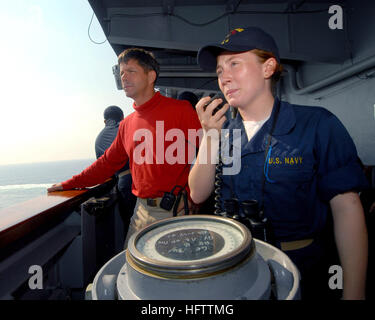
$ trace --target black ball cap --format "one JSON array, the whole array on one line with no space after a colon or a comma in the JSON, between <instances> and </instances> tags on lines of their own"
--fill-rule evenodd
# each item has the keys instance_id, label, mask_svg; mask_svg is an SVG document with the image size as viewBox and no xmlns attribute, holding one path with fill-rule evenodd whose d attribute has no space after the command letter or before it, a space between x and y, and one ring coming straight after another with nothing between
<instances>
[{"instance_id":1,"label":"black ball cap","mask_svg":"<svg viewBox=\"0 0 375 320\"><path fill-rule=\"evenodd\" d=\"M123 121L124 116L123 111L117 106L108 106L104 111L104 119L107 120L111 119L120 122L122 119Z\"/></svg>"},{"instance_id":2,"label":"black ball cap","mask_svg":"<svg viewBox=\"0 0 375 320\"><path fill-rule=\"evenodd\" d=\"M243 52L255 49L262 50L273 53L279 63L280 61L278 47L273 37L258 27L248 27L246 28L237 28L229 32L221 43L217 44L210 44L203 47L199 50L197 55L198 63L203 70L210 71L216 70L216 59L219 54L224 51L235 52Z\"/></svg>"}]
</instances>

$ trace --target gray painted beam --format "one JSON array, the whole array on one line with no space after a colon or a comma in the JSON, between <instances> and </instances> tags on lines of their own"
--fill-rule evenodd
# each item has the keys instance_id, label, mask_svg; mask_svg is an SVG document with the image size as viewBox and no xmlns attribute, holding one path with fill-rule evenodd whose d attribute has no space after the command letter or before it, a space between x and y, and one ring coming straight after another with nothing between
<instances>
[{"instance_id":1,"label":"gray painted beam","mask_svg":"<svg viewBox=\"0 0 375 320\"><path fill-rule=\"evenodd\" d=\"M346 42L346 30L331 30L327 24L331 16L328 12L329 5L324 3L314 4L309 3L299 8L298 12L285 12L286 6L282 4L257 4L247 5L239 4L237 10L233 13L228 14L226 6L175 6L172 14L165 14L162 7L114 8L108 8L108 16L111 26L111 32L108 38L112 45L137 46L152 48L188 51L196 51L204 44L221 41L229 30L236 27L244 27L252 25L261 27L274 36L279 47L281 58L286 59L307 61L340 63L347 59L349 55ZM227 5L234 6L238 3L234 1ZM223 16L217 20L214 19Z\"/></svg>"},{"instance_id":2,"label":"gray painted beam","mask_svg":"<svg viewBox=\"0 0 375 320\"><path fill-rule=\"evenodd\" d=\"M22 249L17 251L12 255L8 257L0 263L0 299L17 289L17 288L28 279L33 275L28 273L30 266L37 265L42 267L45 264L58 253L80 233L80 226L73 226L62 223L37 239L32 242ZM43 269L43 273L47 271Z\"/></svg>"}]
</instances>

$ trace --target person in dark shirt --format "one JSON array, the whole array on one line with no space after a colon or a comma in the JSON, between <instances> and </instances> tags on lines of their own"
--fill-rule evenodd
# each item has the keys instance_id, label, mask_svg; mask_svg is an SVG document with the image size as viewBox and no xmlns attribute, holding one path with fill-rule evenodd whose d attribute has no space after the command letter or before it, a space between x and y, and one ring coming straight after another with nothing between
<instances>
[{"instance_id":1,"label":"person in dark shirt","mask_svg":"<svg viewBox=\"0 0 375 320\"><path fill-rule=\"evenodd\" d=\"M119 124L124 118L122 110L117 106L110 106L105 109L104 114L104 120L105 126L96 138L95 145L96 159L103 155L106 149L111 145L117 134Z\"/></svg>"},{"instance_id":2,"label":"person in dark shirt","mask_svg":"<svg viewBox=\"0 0 375 320\"><path fill-rule=\"evenodd\" d=\"M180 93L177 98L179 100L187 100L192 106L195 110L195 105L197 104L199 99L198 98L193 92L187 91L183 91L185 92Z\"/></svg>"},{"instance_id":3,"label":"person in dark shirt","mask_svg":"<svg viewBox=\"0 0 375 320\"><path fill-rule=\"evenodd\" d=\"M108 106L104 112L104 120L105 126L98 135L95 142L95 151L97 159L101 157L114 140L116 138L120 122L124 119L123 111L117 106ZM126 231L128 227L131 215L133 214L136 198L131 191L132 183L132 179L129 168L129 162L127 162L125 166L116 173L118 180L117 188L119 197L119 202L120 214L124 224L125 230Z\"/></svg>"}]
</instances>

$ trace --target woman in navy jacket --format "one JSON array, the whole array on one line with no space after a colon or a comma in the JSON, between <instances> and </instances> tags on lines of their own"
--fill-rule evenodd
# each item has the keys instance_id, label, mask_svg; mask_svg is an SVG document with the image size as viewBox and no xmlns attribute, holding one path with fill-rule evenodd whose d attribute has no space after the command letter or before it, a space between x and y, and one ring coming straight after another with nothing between
<instances>
[{"instance_id":1,"label":"woman in navy jacket","mask_svg":"<svg viewBox=\"0 0 375 320\"><path fill-rule=\"evenodd\" d=\"M293 105L275 98L272 93L273 82L279 78L282 69L276 44L272 37L257 27L239 28L230 32L221 43L202 47L198 54L198 62L203 69L216 70L219 86L228 103L212 116L213 111L223 100L217 99L207 105L210 97L202 98L196 107L204 132L197 159L188 177L193 202L200 203L207 199L214 189L217 158L221 138L221 159L223 163L220 187L220 205L224 212L224 200L235 198L241 202L256 199L272 226L276 245L289 255L301 272L302 297L308 297L320 290L328 290L329 270L325 263L330 243L325 234L331 218L333 222L335 240L343 272L343 287L342 298L347 299L364 299L367 262L367 233L362 206L357 192L366 187L366 180L361 170L353 141L340 121L331 113L324 108ZM225 114L230 105L239 110L235 119L226 119Z\"/></svg>"}]
</instances>

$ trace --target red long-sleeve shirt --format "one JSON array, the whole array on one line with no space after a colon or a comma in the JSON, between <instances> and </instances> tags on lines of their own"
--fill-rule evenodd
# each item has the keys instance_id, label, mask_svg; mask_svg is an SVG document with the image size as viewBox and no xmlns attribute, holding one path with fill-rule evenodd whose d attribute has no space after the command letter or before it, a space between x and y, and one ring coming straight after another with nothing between
<instances>
[{"instance_id":1,"label":"red long-sleeve shirt","mask_svg":"<svg viewBox=\"0 0 375 320\"><path fill-rule=\"evenodd\" d=\"M124 119L120 124L117 136L113 143L99 159L79 174L62 183L63 189L84 188L102 183L122 167L128 160L133 180L132 191L137 197L148 198L162 197L165 192L170 192L175 185L183 186L187 184L191 162L198 146L198 140L193 133L201 128L196 112L188 102L165 97L158 92L149 101L139 106L133 105L135 111ZM180 191L176 187L176 192ZM174 161L178 163L170 163Z\"/></svg>"}]
</instances>

